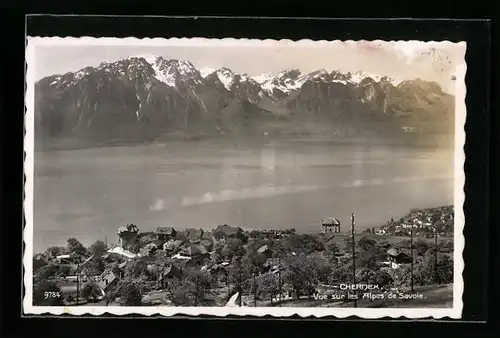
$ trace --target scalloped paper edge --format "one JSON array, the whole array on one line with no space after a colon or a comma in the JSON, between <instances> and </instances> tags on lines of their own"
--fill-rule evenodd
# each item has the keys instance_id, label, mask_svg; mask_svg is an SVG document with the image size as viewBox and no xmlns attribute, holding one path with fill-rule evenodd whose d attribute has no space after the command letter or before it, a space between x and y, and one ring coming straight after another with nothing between
<instances>
[{"instance_id":1,"label":"scalloped paper edge","mask_svg":"<svg viewBox=\"0 0 500 338\"><path fill-rule=\"evenodd\" d=\"M432 318L437 319L461 319L463 304L463 271L464 267L463 252L465 241L463 231L465 220L463 207L465 200L465 178L464 167L466 158L464 150L466 135L465 131L466 111L465 99L466 95L465 77L467 68L465 60L466 42L407 40L409 41L359 40L334 41L304 39L296 41L286 39L280 40L239 39L229 38L220 39L204 38L139 38L131 37L123 38L69 37L28 37L26 48L26 72L24 158L24 199L23 208L25 225L23 233L24 249L23 261L24 273L24 282L23 315L73 315L59 317L66 318L85 315L96 316L108 314L123 316L138 314L146 316L173 316L178 315L199 316L203 315L219 317L234 316L250 316L259 317L270 316L283 319L298 315L303 318L342 318L354 317L365 319L399 318L414 319ZM454 269L453 302L452 308L320 308L256 307L169 307L163 306L143 307L83 306L79 307L53 306L32 306L33 208L34 137L34 118L35 46L77 45L81 46L90 45L114 46L123 45L152 46L234 46L257 47L283 45L298 47L321 48L327 44L345 44L369 43L374 44L399 44L414 43L445 47L461 47L463 62L456 66L455 119L455 153L454 162L455 166L454 209Z\"/></svg>"}]
</instances>

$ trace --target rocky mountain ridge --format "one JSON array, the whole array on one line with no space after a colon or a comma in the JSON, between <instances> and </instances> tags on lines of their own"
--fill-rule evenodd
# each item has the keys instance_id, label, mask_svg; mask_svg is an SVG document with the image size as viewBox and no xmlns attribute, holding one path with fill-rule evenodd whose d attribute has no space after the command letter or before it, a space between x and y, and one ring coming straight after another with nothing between
<instances>
[{"instance_id":1,"label":"rocky mountain ridge","mask_svg":"<svg viewBox=\"0 0 500 338\"><path fill-rule=\"evenodd\" d=\"M35 106L36 140L42 147L64 139L72 139L80 143L137 142L150 141L166 135L209 135L298 130L305 123L315 123L340 135L375 131L380 133L389 132L449 133L453 131L454 111L454 97L443 92L438 84L417 79L403 81L359 73L329 72L323 69L307 73L294 69L286 70L274 76L265 74L254 77L244 74L238 74L227 68L198 70L191 62L147 55L131 57L114 62L103 62L97 67L87 67L73 73L46 77L35 83Z\"/></svg>"}]
</instances>

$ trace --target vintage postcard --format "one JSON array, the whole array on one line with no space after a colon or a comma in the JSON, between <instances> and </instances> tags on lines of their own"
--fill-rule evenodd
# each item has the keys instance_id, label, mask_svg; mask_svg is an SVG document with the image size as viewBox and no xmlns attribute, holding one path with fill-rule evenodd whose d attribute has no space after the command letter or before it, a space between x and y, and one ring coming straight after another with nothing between
<instances>
[{"instance_id":1,"label":"vintage postcard","mask_svg":"<svg viewBox=\"0 0 500 338\"><path fill-rule=\"evenodd\" d=\"M397 318L461 318L463 281L464 173L466 43L443 41L343 41L220 39L173 39L30 37L27 44L25 143L24 314L63 314L226 315L326 317Z\"/></svg>"}]
</instances>

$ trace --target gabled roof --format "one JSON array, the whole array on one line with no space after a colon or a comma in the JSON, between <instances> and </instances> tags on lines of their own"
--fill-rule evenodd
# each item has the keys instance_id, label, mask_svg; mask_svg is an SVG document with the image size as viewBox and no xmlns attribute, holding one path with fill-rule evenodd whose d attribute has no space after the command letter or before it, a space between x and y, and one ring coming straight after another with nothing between
<instances>
[{"instance_id":1,"label":"gabled roof","mask_svg":"<svg viewBox=\"0 0 500 338\"><path fill-rule=\"evenodd\" d=\"M387 253L388 255L393 256L397 256L399 253L397 249L393 248L392 248L388 250Z\"/></svg>"},{"instance_id":2,"label":"gabled roof","mask_svg":"<svg viewBox=\"0 0 500 338\"><path fill-rule=\"evenodd\" d=\"M203 233L201 237L203 239L207 239L212 240L213 233L210 231L203 231Z\"/></svg>"},{"instance_id":3,"label":"gabled roof","mask_svg":"<svg viewBox=\"0 0 500 338\"><path fill-rule=\"evenodd\" d=\"M193 245L195 244L188 246L182 250L182 254L189 256L202 255L206 254L207 252L207 251L203 246L199 245Z\"/></svg>"},{"instance_id":4,"label":"gabled roof","mask_svg":"<svg viewBox=\"0 0 500 338\"><path fill-rule=\"evenodd\" d=\"M165 241L159 239L155 240L151 243L157 247L164 246L162 245L166 242Z\"/></svg>"},{"instance_id":5,"label":"gabled roof","mask_svg":"<svg viewBox=\"0 0 500 338\"><path fill-rule=\"evenodd\" d=\"M213 241L210 239L206 238L202 238L200 241L200 245L205 246L203 247L207 247L213 245Z\"/></svg>"},{"instance_id":6,"label":"gabled roof","mask_svg":"<svg viewBox=\"0 0 500 338\"><path fill-rule=\"evenodd\" d=\"M178 248L182 245L183 242L179 240L175 240L173 241L169 241L165 243L164 244L163 246L164 250L174 250Z\"/></svg>"},{"instance_id":7,"label":"gabled roof","mask_svg":"<svg viewBox=\"0 0 500 338\"><path fill-rule=\"evenodd\" d=\"M160 275L159 280L161 280L168 276L172 274L180 276L183 273L177 267L171 264L170 264L162 270Z\"/></svg>"},{"instance_id":8,"label":"gabled roof","mask_svg":"<svg viewBox=\"0 0 500 338\"><path fill-rule=\"evenodd\" d=\"M336 225L340 225L340 221L336 218L325 218L324 220L323 218L322 224L325 225L332 225L330 226Z\"/></svg>"},{"instance_id":9,"label":"gabled roof","mask_svg":"<svg viewBox=\"0 0 500 338\"><path fill-rule=\"evenodd\" d=\"M105 290L113 281L117 279L116 275L110 270L106 270L100 276L98 284L101 289Z\"/></svg>"},{"instance_id":10,"label":"gabled roof","mask_svg":"<svg viewBox=\"0 0 500 338\"><path fill-rule=\"evenodd\" d=\"M218 225L214 232L215 233L222 233L228 236L235 235L242 231L242 229L238 227L233 227L226 224L224 225Z\"/></svg>"},{"instance_id":11,"label":"gabled roof","mask_svg":"<svg viewBox=\"0 0 500 338\"><path fill-rule=\"evenodd\" d=\"M126 232L133 233L138 233L139 231L138 227L136 225L132 224L127 224L129 225L119 227L118 232L117 230L118 235L119 235Z\"/></svg>"},{"instance_id":12,"label":"gabled roof","mask_svg":"<svg viewBox=\"0 0 500 338\"><path fill-rule=\"evenodd\" d=\"M156 234L160 234L171 235L177 231L172 227L164 227L158 226L155 231Z\"/></svg>"},{"instance_id":13,"label":"gabled roof","mask_svg":"<svg viewBox=\"0 0 500 338\"><path fill-rule=\"evenodd\" d=\"M269 249L267 245L265 245L261 247L257 250L258 252L259 253L263 253L269 250Z\"/></svg>"},{"instance_id":14,"label":"gabled roof","mask_svg":"<svg viewBox=\"0 0 500 338\"><path fill-rule=\"evenodd\" d=\"M192 241L201 239L203 236L204 231L201 229L187 229L186 232L186 236Z\"/></svg>"}]
</instances>

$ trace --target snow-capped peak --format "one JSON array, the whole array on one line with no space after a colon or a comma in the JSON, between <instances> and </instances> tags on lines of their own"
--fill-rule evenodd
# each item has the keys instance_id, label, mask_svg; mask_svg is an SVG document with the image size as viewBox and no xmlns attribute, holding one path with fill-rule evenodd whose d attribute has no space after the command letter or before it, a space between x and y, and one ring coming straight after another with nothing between
<instances>
[{"instance_id":1,"label":"snow-capped peak","mask_svg":"<svg viewBox=\"0 0 500 338\"><path fill-rule=\"evenodd\" d=\"M148 63L151 65L154 65L158 59L162 58L161 57L156 55L150 54L140 54L138 55L129 57L128 59L138 58L143 58Z\"/></svg>"},{"instance_id":2,"label":"snow-capped peak","mask_svg":"<svg viewBox=\"0 0 500 338\"><path fill-rule=\"evenodd\" d=\"M215 70L214 68L206 67L202 67L204 68L200 68L199 71L202 77L204 78L216 71Z\"/></svg>"},{"instance_id":3,"label":"snow-capped peak","mask_svg":"<svg viewBox=\"0 0 500 338\"><path fill-rule=\"evenodd\" d=\"M261 84L267 81L268 81L273 78L271 75L264 73L257 76L254 76L253 78L257 83Z\"/></svg>"},{"instance_id":4,"label":"snow-capped peak","mask_svg":"<svg viewBox=\"0 0 500 338\"><path fill-rule=\"evenodd\" d=\"M353 73L350 81L356 84L359 84L363 79L370 78L374 80L375 81L379 82L383 79L395 86L399 84L402 80L393 78L383 75L374 74L360 71L356 71L358 72Z\"/></svg>"},{"instance_id":5,"label":"snow-capped peak","mask_svg":"<svg viewBox=\"0 0 500 338\"><path fill-rule=\"evenodd\" d=\"M221 68L218 70L216 72L218 78L224 85L227 90L231 90L230 89L234 81L235 73L231 70L227 68L223 67L225 68Z\"/></svg>"}]
</instances>

